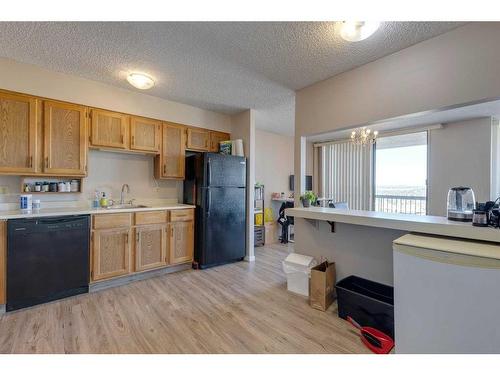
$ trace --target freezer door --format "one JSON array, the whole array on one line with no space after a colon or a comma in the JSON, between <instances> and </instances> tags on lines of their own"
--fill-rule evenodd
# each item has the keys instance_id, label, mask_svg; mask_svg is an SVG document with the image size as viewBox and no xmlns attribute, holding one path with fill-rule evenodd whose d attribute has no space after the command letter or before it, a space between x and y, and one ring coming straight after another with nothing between
<instances>
[{"instance_id":1,"label":"freezer door","mask_svg":"<svg viewBox=\"0 0 500 375\"><path fill-rule=\"evenodd\" d=\"M225 155L214 153L207 153L205 156L205 171L204 186L209 187L246 187L246 160L244 157Z\"/></svg>"},{"instance_id":2,"label":"freezer door","mask_svg":"<svg viewBox=\"0 0 500 375\"><path fill-rule=\"evenodd\" d=\"M205 213L203 233L204 240L203 247L203 264L208 265L220 264L236 260L244 257L246 253L246 188L205 188L202 193L204 197L205 206L202 211Z\"/></svg>"}]
</instances>

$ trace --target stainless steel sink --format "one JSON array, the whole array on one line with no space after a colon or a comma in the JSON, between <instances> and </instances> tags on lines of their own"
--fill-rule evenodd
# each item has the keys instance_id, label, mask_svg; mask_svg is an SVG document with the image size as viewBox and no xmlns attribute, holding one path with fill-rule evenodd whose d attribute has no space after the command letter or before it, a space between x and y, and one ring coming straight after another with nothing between
<instances>
[{"instance_id":1,"label":"stainless steel sink","mask_svg":"<svg viewBox=\"0 0 500 375\"><path fill-rule=\"evenodd\" d=\"M108 206L107 209L128 209L143 208L147 208L149 207L144 205L126 204L115 204L117 205Z\"/></svg>"}]
</instances>

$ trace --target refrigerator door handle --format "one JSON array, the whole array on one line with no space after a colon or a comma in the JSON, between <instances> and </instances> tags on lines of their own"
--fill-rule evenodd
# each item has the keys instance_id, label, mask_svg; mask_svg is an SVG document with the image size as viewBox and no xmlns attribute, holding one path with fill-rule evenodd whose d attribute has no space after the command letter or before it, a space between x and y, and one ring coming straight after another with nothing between
<instances>
[{"instance_id":1,"label":"refrigerator door handle","mask_svg":"<svg viewBox=\"0 0 500 375\"><path fill-rule=\"evenodd\" d=\"M206 181L207 186L210 186L211 180L211 169L210 160L208 160L207 163L207 183Z\"/></svg>"},{"instance_id":2,"label":"refrigerator door handle","mask_svg":"<svg viewBox=\"0 0 500 375\"><path fill-rule=\"evenodd\" d=\"M210 215L210 208L211 194L210 189L207 189L206 200L206 216L209 217Z\"/></svg>"}]
</instances>

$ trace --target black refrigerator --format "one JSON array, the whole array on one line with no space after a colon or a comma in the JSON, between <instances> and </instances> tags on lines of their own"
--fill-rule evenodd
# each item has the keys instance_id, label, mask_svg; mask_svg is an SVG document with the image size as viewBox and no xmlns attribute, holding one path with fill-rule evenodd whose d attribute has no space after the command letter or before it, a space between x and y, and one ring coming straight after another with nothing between
<instances>
[{"instance_id":1,"label":"black refrigerator","mask_svg":"<svg viewBox=\"0 0 500 375\"><path fill-rule=\"evenodd\" d=\"M195 245L194 264L199 268L205 268L241 260L246 256L246 159L242 157L215 153L191 153L186 156L186 174L184 184L184 203L196 205L195 228Z\"/></svg>"}]
</instances>

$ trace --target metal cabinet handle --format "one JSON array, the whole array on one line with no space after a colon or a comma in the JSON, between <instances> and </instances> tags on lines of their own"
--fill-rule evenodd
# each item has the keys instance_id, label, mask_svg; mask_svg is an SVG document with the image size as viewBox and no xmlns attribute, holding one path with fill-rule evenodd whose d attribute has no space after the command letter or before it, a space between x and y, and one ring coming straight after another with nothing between
<instances>
[{"instance_id":1,"label":"metal cabinet handle","mask_svg":"<svg viewBox=\"0 0 500 375\"><path fill-rule=\"evenodd\" d=\"M132 136L131 142L133 146L134 144L135 146L135 136Z\"/></svg>"},{"instance_id":2,"label":"metal cabinet handle","mask_svg":"<svg viewBox=\"0 0 500 375\"><path fill-rule=\"evenodd\" d=\"M45 167L48 168L49 168L49 159L48 155L45 159Z\"/></svg>"},{"instance_id":3,"label":"metal cabinet handle","mask_svg":"<svg viewBox=\"0 0 500 375\"><path fill-rule=\"evenodd\" d=\"M167 172L166 171L166 164L164 164L163 167L163 173L165 176Z\"/></svg>"}]
</instances>

